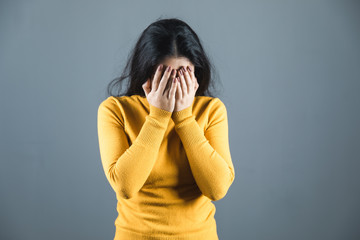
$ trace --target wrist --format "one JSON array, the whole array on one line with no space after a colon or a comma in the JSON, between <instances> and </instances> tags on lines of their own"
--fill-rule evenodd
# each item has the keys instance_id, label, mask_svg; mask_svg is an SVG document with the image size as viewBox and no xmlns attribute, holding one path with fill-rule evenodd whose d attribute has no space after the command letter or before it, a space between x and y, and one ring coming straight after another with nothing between
<instances>
[{"instance_id":1,"label":"wrist","mask_svg":"<svg viewBox=\"0 0 360 240\"><path fill-rule=\"evenodd\" d=\"M171 118L172 112L170 112L166 110L162 109L150 104L150 109L149 116L159 119L163 120L164 122L169 119Z\"/></svg>"},{"instance_id":2,"label":"wrist","mask_svg":"<svg viewBox=\"0 0 360 240\"><path fill-rule=\"evenodd\" d=\"M172 114L172 118L175 124L177 124L188 118L192 116L192 105L188 107L179 111L174 111Z\"/></svg>"}]
</instances>

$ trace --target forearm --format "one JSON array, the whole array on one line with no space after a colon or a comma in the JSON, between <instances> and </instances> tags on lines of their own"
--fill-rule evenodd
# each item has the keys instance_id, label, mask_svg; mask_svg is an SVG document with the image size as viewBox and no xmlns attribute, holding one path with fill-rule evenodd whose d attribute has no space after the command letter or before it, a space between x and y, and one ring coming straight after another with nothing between
<instances>
[{"instance_id":1,"label":"forearm","mask_svg":"<svg viewBox=\"0 0 360 240\"><path fill-rule=\"evenodd\" d=\"M230 153L221 155L218 151L216 151L205 136L203 131L198 124L191 112L191 108L189 108L175 114L175 120L176 122L175 129L179 136L183 144L194 178L199 188L203 194L213 200L219 200L225 195L234 179L234 171L233 166L227 163L232 161L229 159L224 159L224 157L230 157ZM228 151L227 145L225 144L225 148L222 152Z\"/></svg>"},{"instance_id":2,"label":"forearm","mask_svg":"<svg viewBox=\"0 0 360 240\"><path fill-rule=\"evenodd\" d=\"M129 148L127 137L121 128L116 128L101 122L101 117L99 123L99 136L101 155L106 176L113 189L124 198L130 198L141 189L150 174L158 156L158 152L171 116L171 112L164 111L151 106L150 114L148 115L138 135Z\"/></svg>"},{"instance_id":3,"label":"forearm","mask_svg":"<svg viewBox=\"0 0 360 240\"><path fill-rule=\"evenodd\" d=\"M119 192L126 198L130 198L131 197L142 188L148 177L157 159L160 146L166 129L161 125L156 126L157 120L148 116L147 116L144 124L136 139L133 143L121 156L117 161L112 170L110 170L112 180L115 182L118 187Z\"/></svg>"}]
</instances>

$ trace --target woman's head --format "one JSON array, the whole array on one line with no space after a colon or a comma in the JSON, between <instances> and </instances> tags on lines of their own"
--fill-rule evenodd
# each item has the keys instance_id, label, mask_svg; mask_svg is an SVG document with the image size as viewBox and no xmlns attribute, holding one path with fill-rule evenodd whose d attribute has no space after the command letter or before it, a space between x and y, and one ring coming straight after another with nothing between
<instances>
[{"instance_id":1,"label":"woman's head","mask_svg":"<svg viewBox=\"0 0 360 240\"><path fill-rule=\"evenodd\" d=\"M214 70L207 56L197 35L188 24L176 18L159 20L149 25L142 33L137 41L133 50L132 50L124 70L121 76L111 81L108 86L108 95L119 96L123 95L130 96L136 94L145 96L142 86L147 80L152 78L158 65L163 64L164 66L171 65L173 69L178 69L182 66L184 67L189 66L193 69L199 85L196 94L198 96L214 96L209 92L209 87L213 84L212 79L212 70ZM113 94L111 89L117 85L120 87L121 81L129 77L128 88L124 94L117 93Z\"/></svg>"}]
</instances>

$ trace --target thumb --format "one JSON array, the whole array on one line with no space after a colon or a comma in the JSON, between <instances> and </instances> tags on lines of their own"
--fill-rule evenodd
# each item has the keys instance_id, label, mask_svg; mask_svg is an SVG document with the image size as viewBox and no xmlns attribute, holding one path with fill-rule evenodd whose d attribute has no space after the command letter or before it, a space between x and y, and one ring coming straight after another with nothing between
<instances>
[{"instance_id":1,"label":"thumb","mask_svg":"<svg viewBox=\"0 0 360 240\"><path fill-rule=\"evenodd\" d=\"M146 79L148 80L142 85L142 87L144 91L146 96L148 95L151 90L150 87L150 79Z\"/></svg>"}]
</instances>

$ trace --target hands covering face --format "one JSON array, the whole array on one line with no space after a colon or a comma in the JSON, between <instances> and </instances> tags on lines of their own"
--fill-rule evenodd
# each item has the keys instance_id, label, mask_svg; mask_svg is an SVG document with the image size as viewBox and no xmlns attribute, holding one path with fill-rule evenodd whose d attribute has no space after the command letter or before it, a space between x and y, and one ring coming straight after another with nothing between
<instances>
[{"instance_id":1,"label":"hands covering face","mask_svg":"<svg viewBox=\"0 0 360 240\"><path fill-rule=\"evenodd\" d=\"M169 101L175 101L173 111L175 112L180 111L186 108L191 106L194 100L195 94L199 86L197 79L195 76L194 71L190 66L182 67L178 70L174 69L170 65L166 67L165 71L163 73L161 68L162 64L160 64L155 73L152 77L148 79L148 85L148 89L144 89L149 92L153 88L157 89L161 81L159 80L160 78L165 81L166 86L163 86L163 91L161 95L165 94ZM170 99L173 97L170 90L174 84L175 90L174 99Z\"/></svg>"},{"instance_id":2,"label":"hands covering face","mask_svg":"<svg viewBox=\"0 0 360 240\"><path fill-rule=\"evenodd\" d=\"M195 77L194 70L189 67L191 66L185 66L187 67L182 67L178 70L176 79L176 83L175 104L174 112L180 111L192 105L195 95L196 92L199 86L198 81L197 83L197 78Z\"/></svg>"}]
</instances>

